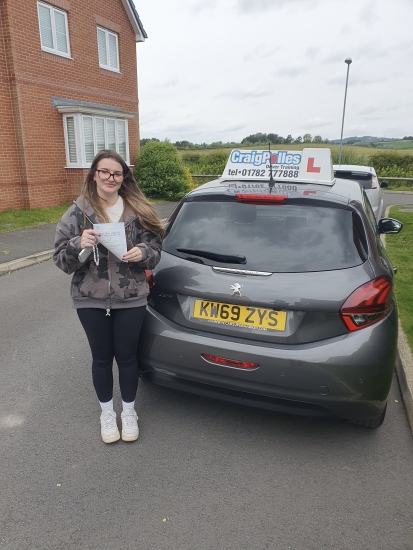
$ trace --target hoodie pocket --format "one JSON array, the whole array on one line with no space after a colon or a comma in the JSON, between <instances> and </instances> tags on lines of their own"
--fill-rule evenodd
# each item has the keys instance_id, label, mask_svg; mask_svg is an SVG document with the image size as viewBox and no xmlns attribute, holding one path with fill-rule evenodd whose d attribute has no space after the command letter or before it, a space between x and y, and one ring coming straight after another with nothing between
<instances>
[{"instance_id":1,"label":"hoodie pocket","mask_svg":"<svg viewBox=\"0 0 413 550\"><path fill-rule=\"evenodd\" d=\"M73 297L84 297L98 299L107 299L109 295L109 280L107 270L100 269L92 261L84 278L80 281L78 285L74 285L77 290L76 294L72 294Z\"/></svg>"},{"instance_id":2,"label":"hoodie pocket","mask_svg":"<svg viewBox=\"0 0 413 550\"><path fill-rule=\"evenodd\" d=\"M138 298L147 294L146 287L146 277L144 272L140 269L135 271L126 264L118 265L116 269L116 273L111 276L111 281L114 292L113 297L114 300L123 299L125 300Z\"/></svg>"}]
</instances>

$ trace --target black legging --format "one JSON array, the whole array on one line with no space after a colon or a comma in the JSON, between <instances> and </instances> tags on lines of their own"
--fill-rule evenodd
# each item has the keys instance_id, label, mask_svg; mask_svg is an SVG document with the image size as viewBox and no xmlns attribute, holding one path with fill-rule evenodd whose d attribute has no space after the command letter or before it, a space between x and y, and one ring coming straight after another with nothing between
<instances>
[{"instance_id":1,"label":"black legging","mask_svg":"<svg viewBox=\"0 0 413 550\"><path fill-rule=\"evenodd\" d=\"M137 390L139 377L137 359L137 349L140 332L145 313L146 307L142 307L111 310L110 316L106 316L106 310L94 308L77 309L77 313L85 331L90 345L93 360L92 365L92 376L95 389L100 402L109 402L113 396L113 375L112 368L114 356L118 365L119 373L119 384L123 401L128 402L134 401Z\"/></svg>"}]
</instances>

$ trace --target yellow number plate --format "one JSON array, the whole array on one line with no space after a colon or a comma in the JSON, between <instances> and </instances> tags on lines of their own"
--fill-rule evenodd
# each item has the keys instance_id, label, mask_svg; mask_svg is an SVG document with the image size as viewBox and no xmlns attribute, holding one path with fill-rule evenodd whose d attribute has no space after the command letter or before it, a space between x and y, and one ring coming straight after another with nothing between
<instances>
[{"instance_id":1,"label":"yellow number plate","mask_svg":"<svg viewBox=\"0 0 413 550\"><path fill-rule=\"evenodd\" d=\"M193 316L194 318L247 327L257 329L262 329L278 331L284 331L286 326L286 312L272 309L230 304L214 302L206 300L199 300L195 300Z\"/></svg>"}]
</instances>

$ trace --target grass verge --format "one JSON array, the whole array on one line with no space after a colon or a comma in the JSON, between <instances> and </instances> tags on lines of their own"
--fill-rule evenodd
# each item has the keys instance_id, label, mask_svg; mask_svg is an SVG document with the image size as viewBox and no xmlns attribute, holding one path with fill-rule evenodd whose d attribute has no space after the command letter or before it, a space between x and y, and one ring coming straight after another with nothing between
<instances>
[{"instance_id":1,"label":"grass verge","mask_svg":"<svg viewBox=\"0 0 413 550\"><path fill-rule=\"evenodd\" d=\"M57 222L70 205L63 205L46 208L27 209L17 210L10 209L0 212L0 232L8 231L44 224Z\"/></svg>"},{"instance_id":2,"label":"grass verge","mask_svg":"<svg viewBox=\"0 0 413 550\"><path fill-rule=\"evenodd\" d=\"M413 192L413 184L411 185L394 185L389 183L389 186L384 190L389 191L406 191Z\"/></svg>"},{"instance_id":3,"label":"grass verge","mask_svg":"<svg viewBox=\"0 0 413 550\"><path fill-rule=\"evenodd\" d=\"M386 235L386 250L391 260L392 264L399 269L395 277L395 293L398 305L400 319L403 329L406 334L410 347L413 351L413 243L413 212L402 212L409 207L391 207L389 216L400 220L404 225L400 234L396 235Z\"/></svg>"}]
</instances>

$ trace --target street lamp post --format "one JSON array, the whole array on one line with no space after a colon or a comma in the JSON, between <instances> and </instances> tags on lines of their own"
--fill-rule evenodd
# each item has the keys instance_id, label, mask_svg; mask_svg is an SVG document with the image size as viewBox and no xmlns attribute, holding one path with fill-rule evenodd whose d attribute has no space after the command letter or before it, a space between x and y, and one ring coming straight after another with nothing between
<instances>
[{"instance_id":1,"label":"street lamp post","mask_svg":"<svg viewBox=\"0 0 413 550\"><path fill-rule=\"evenodd\" d=\"M344 103L343 110L342 124L341 131L340 145L339 154L338 164L341 165L342 147L343 133L346 103L347 89L348 85L349 71L350 64L352 63L352 59L351 58L347 58L346 57L345 62L347 65L347 73L345 89Z\"/></svg>"}]
</instances>

